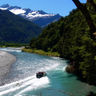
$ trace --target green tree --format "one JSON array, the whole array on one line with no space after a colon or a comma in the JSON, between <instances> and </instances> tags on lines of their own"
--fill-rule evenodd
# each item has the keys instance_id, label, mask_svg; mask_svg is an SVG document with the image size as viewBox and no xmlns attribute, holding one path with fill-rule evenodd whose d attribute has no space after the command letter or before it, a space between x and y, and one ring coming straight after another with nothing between
<instances>
[{"instance_id":1,"label":"green tree","mask_svg":"<svg viewBox=\"0 0 96 96\"><path fill-rule=\"evenodd\" d=\"M84 16L88 24L89 25L91 38L95 39L93 38L95 38L94 34L93 34L96 30L95 24L94 24L92 19L87 9L86 5L85 5L79 2L81 1L77 0L71 0L74 2L78 9L80 9L80 10ZM87 0L89 1L86 1L90 3L94 6L95 2L94 4L93 0Z\"/></svg>"}]
</instances>

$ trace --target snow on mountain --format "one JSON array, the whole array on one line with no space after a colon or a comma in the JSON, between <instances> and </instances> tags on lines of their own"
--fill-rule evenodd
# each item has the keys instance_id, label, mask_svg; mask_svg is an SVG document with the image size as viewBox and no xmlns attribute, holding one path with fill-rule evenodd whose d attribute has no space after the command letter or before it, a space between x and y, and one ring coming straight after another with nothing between
<instances>
[{"instance_id":1,"label":"snow on mountain","mask_svg":"<svg viewBox=\"0 0 96 96\"><path fill-rule=\"evenodd\" d=\"M13 13L13 14L18 15L33 22L41 26L42 27L43 27L51 23L60 19L62 17L58 14L49 14L41 10L35 11L30 10L32 9L24 9L26 8L22 9L21 7L15 6L11 6L7 4L3 4L5 5L0 6L0 9L3 10L8 10Z\"/></svg>"},{"instance_id":2,"label":"snow on mountain","mask_svg":"<svg viewBox=\"0 0 96 96\"><path fill-rule=\"evenodd\" d=\"M37 11L33 11L35 12L30 13L27 15L25 16L30 18L33 19L31 18L43 17L54 16L54 14L41 14Z\"/></svg>"},{"instance_id":3,"label":"snow on mountain","mask_svg":"<svg viewBox=\"0 0 96 96\"><path fill-rule=\"evenodd\" d=\"M2 10L7 10L7 8L0 8Z\"/></svg>"},{"instance_id":4,"label":"snow on mountain","mask_svg":"<svg viewBox=\"0 0 96 96\"><path fill-rule=\"evenodd\" d=\"M23 14L27 11L21 9L17 9L15 8L9 11L17 15L22 14Z\"/></svg>"}]
</instances>

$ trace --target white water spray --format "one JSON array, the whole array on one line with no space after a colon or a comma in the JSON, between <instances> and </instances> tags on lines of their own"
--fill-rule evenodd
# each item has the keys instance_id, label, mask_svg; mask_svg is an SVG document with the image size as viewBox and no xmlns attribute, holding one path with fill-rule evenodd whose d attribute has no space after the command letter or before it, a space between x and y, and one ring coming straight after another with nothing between
<instances>
[{"instance_id":1,"label":"white water spray","mask_svg":"<svg viewBox=\"0 0 96 96\"><path fill-rule=\"evenodd\" d=\"M38 79L34 76L30 76L32 77L29 77L25 79L11 83L12 84L7 84L1 87L0 88L0 96L7 94L11 92L17 91L18 90L22 90L20 91L19 92L19 93L14 96L17 96L27 91L31 90L35 90L35 89L44 87L44 85L48 84L50 82L48 78L49 77L45 77Z\"/></svg>"}]
</instances>

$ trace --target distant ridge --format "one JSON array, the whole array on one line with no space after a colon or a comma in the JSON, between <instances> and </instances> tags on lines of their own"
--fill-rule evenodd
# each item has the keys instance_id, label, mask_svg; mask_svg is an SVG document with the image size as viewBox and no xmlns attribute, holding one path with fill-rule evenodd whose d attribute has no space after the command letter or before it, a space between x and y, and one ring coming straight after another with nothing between
<instances>
[{"instance_id":1,"label":"distant ridge","mask_svg":"<svg viewBox=\"0 0 96 96\"><path fill-rule=\"evenodd\" d=\"M51 23L60 19L62 17L58 14L49 14L41 10L35 11L32 10L28 8L21 9L23 8L16 6L10 6L9 4L5 4L1 6L0 5L0 9L3 10L8 10L16 15L18 15L24 18L26 18L26 19L35 23L42 27L43 27Z\"/></svg>"}]
</instances>

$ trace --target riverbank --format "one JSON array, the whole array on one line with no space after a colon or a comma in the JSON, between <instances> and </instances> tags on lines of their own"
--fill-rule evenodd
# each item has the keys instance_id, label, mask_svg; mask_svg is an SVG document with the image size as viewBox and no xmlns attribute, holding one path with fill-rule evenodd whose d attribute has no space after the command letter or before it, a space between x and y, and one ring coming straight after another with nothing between
<instances>
[{"instance_id":1,"label":"riverbank","mask_svg":"<svg viewBox=\"0 0 96 96\"><path fill-rule=\"evenodd\" d=\"M48 56L42 56L42 55L26 53L26 52L11 51L11 48L9 52L10 52L15 55L18 59L16 61L14 65L13 63L11 70L10 68L10 72L3 81L5 84L5 85L0 87L0 95L5 96L11 96L26 95L30 96L39 95L39 91L43 96L66 96L68 93L68 96L87 96L87 94L91 91L95 93L96 93L96 87L85 83L78 80L76 76L71 74L66 73L65 68L67 64L67 61L63 59L59 58L56 58L52 57L52 58ZM48 76L45 77L40 79L37 79L35 75L38 71L43 71L47 72ZM78 94L75 93L77 92ZM35 89L35 93L34 91ZM9 51L9 48L8 49ZM7 49L6 50L7 52ZM81 89L83 90L80 90ZM72 95L69 95L70 94Z\"/></svg>"},{"instance_id":2,"label":"riverbank","mask_svg":"<svg viewBox=\"0 0 96 96\"><path fill-rule=\"evenodd\" d=\"M34 53L42 55L52 56L59 57L61 55L57 52L49 52L51 51L47 52L43 51L44 50L31 49L24 48L23 47L22 52Z\"/></svg>"},{"instance_id":3,"label":"riverbank","mask_svg":"<svg viewBox=\"0 0 96 96\"><path fill-rule=\"evenodd\" d=\"M3 82L2 81L4 78L6 74L7 76L7 72L8 73L11 66L16 60L16 57L4 51L0 51L0 84L1 86Z\"/></svg>"}]
</instances>

